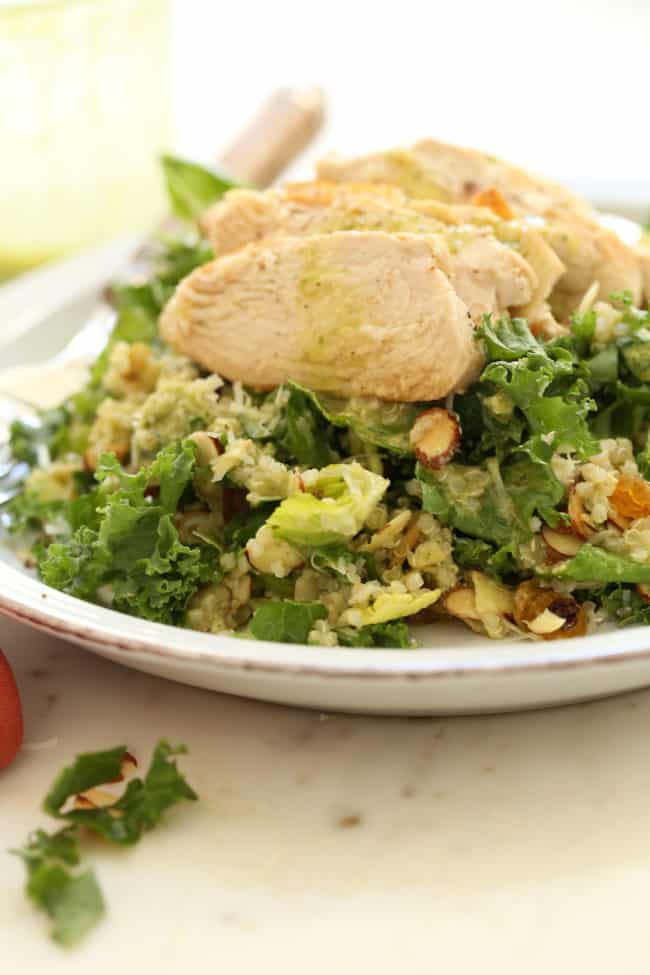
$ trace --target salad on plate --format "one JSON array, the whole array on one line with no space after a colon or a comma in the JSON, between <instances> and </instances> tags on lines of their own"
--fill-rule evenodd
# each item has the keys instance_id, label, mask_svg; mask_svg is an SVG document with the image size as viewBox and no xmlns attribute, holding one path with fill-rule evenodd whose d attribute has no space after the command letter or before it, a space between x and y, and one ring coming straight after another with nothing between
<instances>
[{"instance_id":1,"label":"salad on plate","mask_svg":"<svg viewBox=\"0 0 650 975\"><path fill-rule=\"evenodd\" d=\"M117 323L81 390L33 424L16 422L10 435L13 456L31 468L19 492L1 512L14 544L48 586L140 618L208 632L313 645L410 648L416 645L417 621L454 620L492 638L553 639L581 636L604 624L650 623L650 249L626 243L601 223L597 212L566 189L485 154L428 140L408 149L320 162L315 180L262 191L237 186L194 164L166 156L164 168L180 231L159 242L150 278L114 287Z\"/></svg>"}]
</instances>

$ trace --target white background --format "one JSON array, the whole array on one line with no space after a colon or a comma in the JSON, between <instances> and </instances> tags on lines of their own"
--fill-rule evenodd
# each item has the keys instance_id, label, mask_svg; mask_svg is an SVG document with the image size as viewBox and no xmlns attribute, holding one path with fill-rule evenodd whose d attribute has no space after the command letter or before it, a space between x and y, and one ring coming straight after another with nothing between
<instances>
[{"instance_id":1,"label":"white background","mask_svg":"<svg viewBox=\"0 0 650 975\"><path fill-rule=\"evenodd\" d=\"M587 188L597 182L650 185L650 141L647 106L649 80L650 4L642 0L573 0L457 2L402 0L398 3L363 2L296 3L291 0L222 4L207 0L176 0L174 31L174 89L179 149L207 159L214 154L272 87L283 84L321 84L330 98L329 126L320 141L322 148L352 153L432 136L479 146Z\"/></svg>"}]
</instances>

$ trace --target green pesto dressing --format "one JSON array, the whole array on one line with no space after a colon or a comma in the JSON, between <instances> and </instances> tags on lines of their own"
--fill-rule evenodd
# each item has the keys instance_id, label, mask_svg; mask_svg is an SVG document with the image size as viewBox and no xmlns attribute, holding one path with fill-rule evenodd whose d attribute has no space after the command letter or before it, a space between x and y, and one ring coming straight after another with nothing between
<instances>
[{"instance_id":1,"label":"green pesto dressing","mask_svg":"<svg viewBox=\"0 0 650 975\"><path fill-rule=\"evenodd\" d=\"M316 246L305 247L302 273L298 282L298 294L304 325L301 338L301 350L305 361L313 365L332 364L341 353L341 349L356 349L358 356L358 365L362 370L370 355L359 346L359 328L367 320L368 300L359 287L345 279L345 269L340 266L326 265L321 259Z\"/></svg>"},{"instance_id":2,"label":"green pesto dressing","mask_svg":"<svg viewBox=\"0 0 650 975\"><path fill-rule=\"evenodd\" d=\"M390 175L389 182L397 184L410 196L417 199L431 199L449 203L451 199L449 192L434 179L431 173L427 171L426 167L416 159L414 155L406 150L394 150L387 153L385 158L390 167Z\"/></svg>"}]
</instances>

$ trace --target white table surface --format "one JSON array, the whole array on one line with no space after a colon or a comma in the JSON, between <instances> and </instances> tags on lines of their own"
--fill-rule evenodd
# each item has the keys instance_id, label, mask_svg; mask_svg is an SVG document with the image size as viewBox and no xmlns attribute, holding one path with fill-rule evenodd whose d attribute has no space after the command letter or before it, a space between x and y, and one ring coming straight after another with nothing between
<instances>
[{"instance_id":1,"label":"white table surface","mask_svg":"<svg viewBox=\"0 0 650 975\"><path fill-rule=\"evenodd\" d=\"M2 855L0 894L0 968L7 971L110 975L118 971L268 973L343 973L522 972L648 973L650 962L647 904L650 897L650 691L553 711L496 717L406 720L322 715L211 694L135 673L8 621L0 619L0 641L14 667L23 696L28 744L52 741L50 748L26 750L0 778L0 849L19 843L31 827L48 824L38 806L57 770L77 752L125 743L145 763L158 736L186 742L192 751L182 764L202 799L173 809L163 824L129 852L91 843L91 854L109 905L109 916L77 951L65 952L48 941L45 921L22 896L23 870L18 860ZM358 817L358 825L343 825L346 817Z\"/></svg>"}]
</instances>

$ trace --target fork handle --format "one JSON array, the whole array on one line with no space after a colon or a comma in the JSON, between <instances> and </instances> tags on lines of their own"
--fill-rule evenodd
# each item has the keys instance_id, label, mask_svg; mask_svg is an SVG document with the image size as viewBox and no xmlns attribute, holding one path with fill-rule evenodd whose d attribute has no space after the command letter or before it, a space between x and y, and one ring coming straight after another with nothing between
<instances>
[{"instance_id":1,"label":"fork handle","mask_svg":"<svg viewBox=\"0 0 650 975\"><path fill-rule=\"evenodd\" d=\"M219 161L219 165L230 175L243 182L262 187L270 185L296 156L305 149L321 126L324 118L324 97L319 88L297 89L287 88L278 90L264 103L256 116L227 149Z\"/></svg>"}]
</instances>

